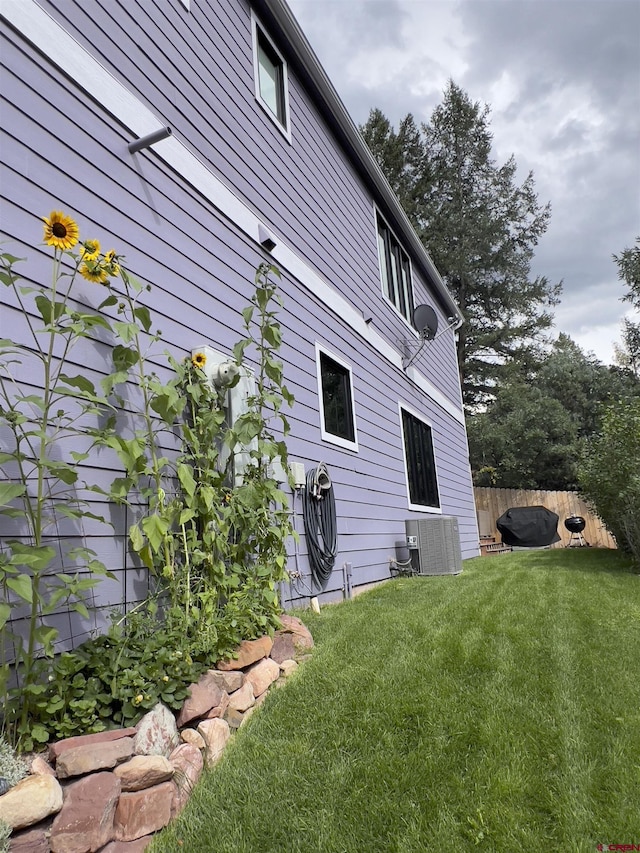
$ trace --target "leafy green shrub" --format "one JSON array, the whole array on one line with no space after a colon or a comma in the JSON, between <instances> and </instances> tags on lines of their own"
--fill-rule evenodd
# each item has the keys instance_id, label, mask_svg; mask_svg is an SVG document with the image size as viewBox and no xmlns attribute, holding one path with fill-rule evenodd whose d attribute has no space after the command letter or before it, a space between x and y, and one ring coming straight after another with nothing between
<instances>
[{"instance_id":1,"label":"leafy green shrub","mask_svg":"<svg viewBox=\"0 0 640 853\"><path fill-rule=\"evenodd\" d=\"M579 471L580 490L593 506L608 529L615 538L619 548L630 554L640 566L640 400L632 400L609 407L605 413L600 435L588 443Z\"/></svg>"},{"instance_id":2,"label":"leafy green shrub","mask_svg":"<svg viewBox=\"0 0 640 853\"><path fill-rule=\"evenodd\" d=\"M185 638L176 632L172 633L151 614L133 613L128 618L126 632L115 625L109 633L83 643L73 651L63 653L54 663L47 683L36 698L31 737L34 743L63 738L82 733L100 732L113 727L133 725L159 702L177 712L188 695L188 687L211 664L211 660L195 660L184 646Z\"/></svg>"}]
</instances>

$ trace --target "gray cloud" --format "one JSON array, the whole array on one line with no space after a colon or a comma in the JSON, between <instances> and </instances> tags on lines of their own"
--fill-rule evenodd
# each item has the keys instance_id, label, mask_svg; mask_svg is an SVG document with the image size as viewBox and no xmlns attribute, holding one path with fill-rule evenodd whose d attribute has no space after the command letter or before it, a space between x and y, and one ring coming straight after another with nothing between
<instances>
[{"instance_id":1,"label":"gray cloud","mask_svg":"<svg viewBox=\"0 0 640 853\"><path fill-rule=\"evenodd\" d=\"M640 227L640 5L633 0L296 0L288 2L356 123L364 123L371 107L379 107L395 125L408 112L425 121L440 100L448 77L462 85L473 99L490 105L495 157L500 164L514 153L522 180L533 169L540 202L552 201L552 216L549 228L538 246L532 272L565 282L563 301L556 311L556 326L605 360L612 359L612 342L619 339L620 322L629 305L619 302L623 291L611 255L633 244Z\"/></svg>"}]
</instances>

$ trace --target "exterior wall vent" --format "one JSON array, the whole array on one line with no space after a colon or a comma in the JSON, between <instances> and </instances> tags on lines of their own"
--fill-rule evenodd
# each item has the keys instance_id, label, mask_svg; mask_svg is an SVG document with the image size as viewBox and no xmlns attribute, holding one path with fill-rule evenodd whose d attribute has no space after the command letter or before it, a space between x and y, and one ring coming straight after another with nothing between
<instances>
[{"instance_id":1,"label":"exterior wall vent","mask_svg":"<svg viewBox=\"0 0 640 853\"><path fill-rule=\"evenodd\" d=\"M413 571L422 576L458 574L462 571L461 550L458 519L452 516L435 516L427 518L412 518L405 521L407 541Z\"/></svg>"}]
</instances>

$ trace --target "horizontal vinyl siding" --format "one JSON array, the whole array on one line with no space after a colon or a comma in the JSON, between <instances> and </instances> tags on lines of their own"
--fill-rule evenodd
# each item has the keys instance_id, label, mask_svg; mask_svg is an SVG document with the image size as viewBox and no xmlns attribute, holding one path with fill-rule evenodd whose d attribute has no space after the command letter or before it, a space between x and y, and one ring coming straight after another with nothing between
<instances>
[{"instance_id":1,"label":"horizontal vinyl siding","mask_svg":"<svg viewBox=\"0 0 640 853\"><path fill-rule=\"evenodd\" d=\"M293 144L289 145L255 101L251 49L250 10L244 0L200 0L187 15L177 3L131 2L121 5L112 0L93 3L90 15L83 4L69 1L60 9L42 0L42 5L83 43L105 66L184 142L312 266L365 317L372 317L375 326L394 347L403 336L415 339L412 332L382 296L378 263L372 199L298 81L294 67L288 68ZM431 345L429 358L417 360L436 386L452 399L459 401L457 374L451 360L451 333ZM434 302L414 270L415 302ZM440 329L447 320L441 316Z\"/></svg>"},{"instance_id":2,"label":"horizontal vinyl siding","mask_svg":"<svg viewBox=\"0 0 640 853\"><path fill-rule=\"evenodd\" d=\"M125 149L131 134L12 31L6 29L3 49L2 198L2 223L12 254L29 258L17 271L24 271L26 283L48 283L52 256L41 247L42 215L59 208L77 218L83 238L97 237L104 247L126 255L126 268L153 289L142 297L163 337L151 362L161 377L170 375L163 349L180 358L201 342L228 353L242 333L241 311L252 294L255 268L264 257L259 247L151 150L132 158ZM342 563L352 563L354 586L388 577L395 541L404 537L404 518L416 514L408 511L398 400L422 413L432 423L443 514L459 515L465 557L478 552L464 426L416 388L413 382L285 270L282 283L285 380L297 401L291 413L290 457L310 467L326 461L333 480L338 516L339 552L326 595L342 593ZM238 56L216 58L236 86L211 76L209 119L188 141L217 157L209 165L262 213L268 204L268 225L281 236L395 344L398 336L416 337L381 299L372 203L321 121L292 80L293 147L276 130L270 145L261 147L269 124L238 80L252 74L250 65L239 69L249 52L248 10L242 3L220 3L219 31L238 46ZM110 507L94 493L80 494L90 499L92 511L110 516L114 531L90 520L61 531L66 542L83 537L117 579L102 582L90 596L97 609L90 622L58 614L64 646L105 625L112 607L144 598L147 574L132 567L125 536L130 520L121 508ZM321 440L315 359L316 340L352 366L359 452L344 451ZM130 75L136 82L127 84L177 131L178 114L167 117L165 109L197 112L201 106L180 76L161 94L167 76L152 86L149 78L122 59L120 46L139 58L135 43L144 36L123 13L119 24L131 28L131 42L121 40L117 53L111 40L99 35L77 4L65 3L62 8L85 33L76 36L105 50L114 74ZM451 334L426 345L416 363L448 398L459 399ZM109 344L102 331L75 348L70 365L97 384L109 366ZM79 478L106 488L120 467L114 454L101 452L82 465ZM0 336L27 340L27 325L8 290L3 289ZM105 298L104 289L81 279L74 290L78 304L95 307ZM304 593L309 571L304 535L298 547L291 543L289 568L299 565L305 578L298 587ZM94 20L113 27L119 7L111 0ZM30 364L20 376L26 390L38 390L38 374ZM227 89L243 107L229 108L219 126ZM168 41L140 12L140 21L166 48ZM302 531L300 498L292 499L298 531ZM270 185L266 176L277 167L280 185ZM208 36L208 50L215 56L216 36ZM2 536L20 535L13 526L2 529ZM418 283L415 302L427 297ZM298 141L304 127L309 148ZM173 15L169 3L160 5L166 15ZM130 415L123 413L123 426L131 426ZM126 389L133 404L136 389Z\"/></svg>"}]
</instances>

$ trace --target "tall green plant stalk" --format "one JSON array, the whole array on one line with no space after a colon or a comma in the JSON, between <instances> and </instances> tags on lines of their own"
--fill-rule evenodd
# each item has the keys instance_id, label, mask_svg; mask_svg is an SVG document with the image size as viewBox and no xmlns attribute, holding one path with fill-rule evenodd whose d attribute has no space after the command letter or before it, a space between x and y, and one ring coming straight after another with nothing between
<instances>
[{"instance_id":1,"label":"tall green plant stalk","mask_svg":"<svg viewBox=\"0 0 640 853\"><path fill-rule=\"evenodd\" d=\"M116 404L122 408L125 400L113 389L132 379L142 395L142 406L136 417L141 418L143 427L134 430L130 439L114 431L104 442L116 451L125 469L125 477L116 479L110 497L117 502L126 502L131 489L136 488L149 503L149 511L142 521L131 526L129 533L132 544L147 567L156 575L172 576L175 572L174 540L170 533L172 516L170 504L167 500L167 480L175 476L175 467L160 449L159 436L167 427L171 427L180 416L184 407L184 400L177 392L175 378L165 384L161 383L153 371L148 371L147 365L154 346L161 338L160 332L151 333L152 320L148 308L138 303L138 298L145 288L121 267L121 277L124 293L119 296L113 293L102 303L101 308L117 305L119 319L113 321L113 329L120 342L113 349L114 372L101 382L106 394L112 394Z\"/></svg>"},{"instance_id":2,"label":"tall green plant stalk","mask_svg":"<svg viewBox=\"0 0 640 853\"><path fill-rule=\"evenodd\" d=\"M149 334L151 347L160 337L150 335L151 319L147 310L135 302L143 287L124 274L125 297L110 296L103 305L117 305L122 319L112 324L121 341L114 349L114 374L103 382L107 394L129 378L141 389L144 428L129 438L113 433L106 443L116 451L125 468L125 476L115 479L110 497L128 503L131 489L138 488L150 504L144 518L129 528L131 546L158 579L159 590L169 602L162 612L173 630L178 623L197 649L207 648L219 655L227 655L239 640L258 635L274 626L278 605L275 586L285 573L287 540L291 534L287 499L271 475L271 463L278 458L286 469L287 453L284 438L289 428L281 403L294 401L283 382L283 367L277 356L282 334L271 303L277 302L276 269L263 264L256 273L255 294L243 314L246 336L233 350L241 374L249 372L243 360L246 349L254 350L256 391L246 401L247 411L232 424L228 422L227 396L235 389L214 388L206 377L204 352L179 362L169 359L176 374L164 385L147 369L148 353L141 340ZM171 460L159 450L159 438L167 428L180 436L182 448ZM252 446L245 471L236 478L234 454ZM274 418L280 425L281 438L277 438Z\"/></svg>"},{"instance_id":3,"label":"tall green plant stalk","mask_svg":"<svg viewBox=\"0 0 640 853\"><path fill-rule=\"evenodd\" d=\"M1 255L0 281L11 290L27 324L31 341L27 344L8 339L0 340L0 422L9 428L12 443L0 450L0 469L5 480L0 486L0 514L15 519L18 538L4 538L0 544L0 585L4 593L0 608L0 628L3 634L0 692L4 699L4 724L23 745L30 747L42 732L29 730L29 717L41 688L38 684L38 656L52 657L58 631L45 618L64 604L88 619L84 594L98 583L100 575L109 574L94 552L82 545L69 550L67 556L89 573L88 579L53 569L57 551L48 541L50 528L61 516L81 523L85 517L105 521L88 510L86 502L77 498L78 476L76 467L87 458L98 428L87 426L108 410L107 401L84 375L68 375L71 351L78 340L91 337L99 330L111 329L104 317L77 309L70 300L78 272L93 283L106 283L112 264L99 258L98 241L85 241L77 254L69 250L78 242L78 226L65 214L53 213L45 222L45 240L54 250L50 289L22 285L13 267L19 259L7 253ZM26 642L22 634L10 634L20 681L18 689L7 690L11 663L4 640L12 600L27 603ZM41 393L27 394L20 379L26 364L39 364ZM70 441L85 444L85 451L67 450Z\"/></svg>"},{"instance_id":4,"label":"tall green plant stalk","mask_svg":"<svg viewBox=\"0 0 640 853\"><path fill-rule=\"evenodd\" d=\"M256 270L254 295L249 306L243 310L246 337L235 346L233 354L240 365L247 350L253 347L256 357L256 393L248 399L248 409L233 426L230 433L231 447L251 446L250 454L251 462L244 471L242 484L233 496L231 526L231 551L233 564L242 566L243 581L230 605L237 603L242 612L254 608L256 615L251 628L256 634L276 624L279 607L276 584L286 576L287 542L294 535L287 500L272 472L275 463L279 463L290 481L286 440L290 428L288 420L282 409L283 402L292 407L294 399L284 383L283 365L278 356L282 341L281 327L277 319L277 308L282 304L274 276L280 277L279 269L263 263Z\"/></svg>"}]
</instances>

